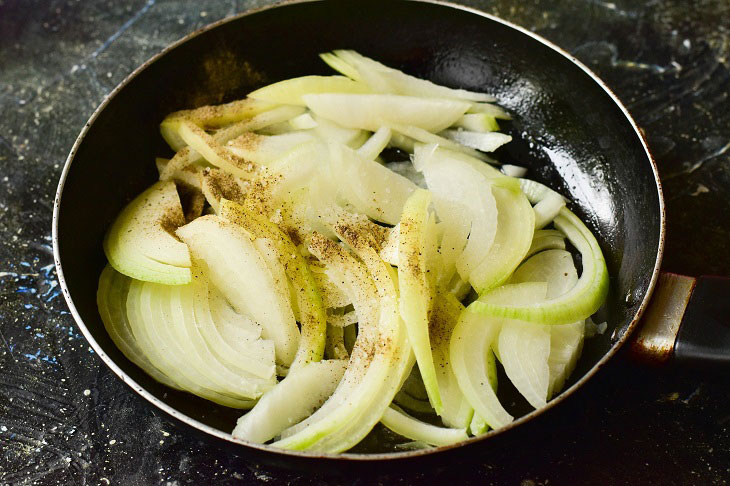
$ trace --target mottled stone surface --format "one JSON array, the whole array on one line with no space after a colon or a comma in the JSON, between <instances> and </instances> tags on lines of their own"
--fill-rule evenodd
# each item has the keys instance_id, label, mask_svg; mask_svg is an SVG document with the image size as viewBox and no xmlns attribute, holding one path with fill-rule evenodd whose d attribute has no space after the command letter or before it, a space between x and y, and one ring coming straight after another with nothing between
<instances>
[{"instance_id":1,"label":"mottled stone surface","mask_svg":"<svg viewBox=\"0 0 730 486\"><path fill-rule=\"evenodd\" d=\"M240 0L197 2L151 0L141 1L0 0L0 397L0 482L24 484L144 484L321 483L322 478L270 470L196 439L129 390L96 358L68 313L55 279L50 244L52 202L61 166L80 128L105 95L139 64L172 41L212 21L269 2ZM730 5L727 0L617 1L580 0L523 2L501 0L462 2L500 16L544 35L588 64L616 91L648 135L664 184L669 222L665 269L695 275L706 273L730 275L730 99ZM479 462L416 475L393 475L379 479L382 483L448 482L454 484L725 484L730 476L730 386L725 375L678 369L645 370L620 356L536 430L533 441ZM368 483L360 476L341 483Z\"/></svg>"}]
</instances>

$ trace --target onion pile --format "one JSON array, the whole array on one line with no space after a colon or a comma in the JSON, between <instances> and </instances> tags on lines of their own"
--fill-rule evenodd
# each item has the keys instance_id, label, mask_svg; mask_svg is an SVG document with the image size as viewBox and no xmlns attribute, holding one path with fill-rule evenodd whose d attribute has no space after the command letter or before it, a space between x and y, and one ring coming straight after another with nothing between
<instances>
[{"instance_id":1,"label":"onion pile","mask_svg":"<svg viewBox=\"0 0 730 486\"><path fill-rule=\"evenodd\" d=\"M404 447L429 447L455 443L509 424L514 419L497 396L498 365L531 406L541 407L562 388L581 353L587 320L604 302L609 284L605 261L593 234L566 206L566 199L540 183L522 178L526 170L512 165L499 169L487 155L512 139L499 131L498 120L511 118L488 95L440 86L386 66L352 51L334 51L320 57L342 75L297 77L264 87L235 102L172 113L161 124L162 135L176 154L170 159L156 159L161 179L127 205L110 228L103 243L109 263L99 279L98 308L109 335L127 357L159 382L229 407L246 409L231 434L238 439L290 449L335 453L348 450L362 440L379 422L404 438ZM566 238L581 255L582 269L579 277L572 253L566 250Z\"/></svg>"}]
</instances>

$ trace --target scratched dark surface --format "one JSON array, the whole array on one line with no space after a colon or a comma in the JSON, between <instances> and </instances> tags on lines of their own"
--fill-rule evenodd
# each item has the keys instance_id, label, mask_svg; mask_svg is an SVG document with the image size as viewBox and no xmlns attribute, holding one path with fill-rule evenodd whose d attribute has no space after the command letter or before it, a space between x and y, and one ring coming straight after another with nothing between
<instances>
[{"instance_id":1,"label":"scratched dark surface","mask_svg":"<svg viewBox=\"0 0 730 486\"><path fill-rule=\"evenodd\" d=\"M176 39L212 21L269 2L251 1L27 1L0 0L0 484L203 484L263 483L324 484L325 478L272 470L194 438L128 389L91 351L59 296L50 246L52 200L63 162L79 130L103 97L136 66ZM551 39L589 65L617 92L646 133L659 165L667 202L668 230L665 269L692 275L707 274L730 275L730 86L730 4L725 0L624 1L500 1L461 2L501 16ZM377 479L382 483L522 484L726 484L730 478L730 382L721 374L678 369L647 370L620 356L535 431L534 440L475 463L416 474L393 474ZM374 479L359 477L329 482L368 483Z\"/></svg>"}]
</instances>

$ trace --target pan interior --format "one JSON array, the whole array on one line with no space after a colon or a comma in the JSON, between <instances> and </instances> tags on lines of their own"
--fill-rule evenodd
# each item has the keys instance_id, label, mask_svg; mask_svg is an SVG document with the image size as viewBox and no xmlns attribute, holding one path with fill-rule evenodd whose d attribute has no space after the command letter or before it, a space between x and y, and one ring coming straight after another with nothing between
<instances>
[{"instance_id":1,"label":"pan interior","mask_svg":"<svg viewBox=\"0 0 730 486\"><path fill-rule=\"evenodd\" d=\"M625 333L648 291L657 257L661 231L660 200L650 162L633 126L603 88L570 60L530 36L492 19L442 5L370 0L366 2L318 2L286 5L234 19L189 39L146 66L113 97L97 117L79 145L66 177L58 218L58 246L67 290L84 324L99 346L126 374L159 399L193 419L229 433L240 413L159 385L134 366L114 347L99 318L95 298L98 277L105 263L101 242L105 231L124 205L156 179L154 157L171 155L159 134L158 124L170 111L233 100L260 86L293 76L331 73L317 54L337 48L353 49L406 72L448 86L492 93L515 117L506 128L515 139L496 155L499 160L529 167L529 176L550 185L574 201L573 208L596 233L607 258L611 290L604 314L609 326L605 334L587 341L573 383L591 369ZM369 450L383 450L378 443L368 445Z\"/></svg>"}]
</instances>

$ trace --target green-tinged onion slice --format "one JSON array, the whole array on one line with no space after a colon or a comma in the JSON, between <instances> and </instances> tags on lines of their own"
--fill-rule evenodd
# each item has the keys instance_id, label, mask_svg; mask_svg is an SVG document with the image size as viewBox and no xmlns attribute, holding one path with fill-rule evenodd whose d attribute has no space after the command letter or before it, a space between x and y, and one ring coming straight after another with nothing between
<instances>
[{"instance_id":1,"label":"green-tinged onion slice","mask_svg":"<svg viewBox=\"0 0 730 486\"><path fill-rule=\"evenodd\" d=\"M104 251L111 265L119 272L136 279L174 285L184 284L190 282L191 276L190 269L191 263L188 247L172 235L171 231L185 223L183 212L175 184L171 181L160 181L153 185L129 203L117 217L105 236L103 243Z\"/></svg>"},{"instance_id":2,"label":"green-tinged onion slice","mask_svg":"<svg viewBox=\"0 0 730 486\"><path fill-rule=\"evenodd\" d=\"M260 215L231 201L222 200L220 214L222 218L239 225L256 238L264 238L271 242L275 255L286 275L293 285L300 317L301 329L301 337L296 356L292 364L291 369L299 367L309 362L321 360L324 352L326 329L326 313L314 279L304 258L288 236L276 225Z\"/></svg>"},{"instance_id":3,"label":"green-tinged onion slice","mask_svg":"<svg viewBox=\"0 0 730 486\"><path fill-rule=\"evenodd\" d=\"M556 228L563 232L569 240L579 251L582 257L583 271L577 283L571 290L560 296L542 302L513 305L502 304L502 299L512 290L507 286L496 289L482 295L472 306L474 311L495 317L515 319L544 324L565 324L585 319L597 311L605 300L608 290L608 275L604 258L596 239L587 227L568 208L563 208L554 222Z\"/></svg>"},{"instance_id":4,"label":"green-tinged onion slice","mask_svg":"<svg viewBox=\"0 0 730 486\"><path fill-rule=\"evenodd\" d=\"M489 426L495 429L502 427L510 423L514 419L503 407L489 381L487 361L487 357L493 342L499 333L500 325L499 320L487 318L474 312L471 308L467 308L462 313L452 335L450 346L450 355L452 364L460 389L474 410Z\"/></svg>"},{"instance_id":5,"label":"green-tinged onion slice","mask_svg":"<svg viewBox=\"0 0 730 486\"><path fill-rule=\"evenodd\" d=\"M426 252L428 209L431 199L431 193L419 188L406 201L401 218L399 235L398 278L400 289L400 314L408 332L408 336L416 357L418 365L429 399L437 414L441 414L443 410L429 337L428 313L433 299L432 290L427 277L427 268Z\"/></svg>"},{"instance_id":6,"label":"green-tinged onion slice","mask_svg":"<svg viewBox=\"0 0 730 486\"><path fill-rule=\"evenodd\" d=\"M468 436L465 429L456 429L440 427L425 423L410 416L391 404L385 411L381 420L384 425L394 432L410 439L424 442L431 445L438 446L448 445L467 440Z\"/></svg>"},{"instance_id":7,"label":"green-tinged onion slice","mask_svg":"<svg viewBox=\"0 0 730 486\"><path fill-rule=\"evenodd\" d=\"M558 249L565 250L565 237L559 230L536 230L534 233L532 242L530 248L527 253L526 258L527 258L541 251L552 249Z\"/></svg>"},{"instance_id":8,"label":"green-tinged onion slice","mask_svg":"<svg viewBox=\"0 0 730 486\"><path fill-rule=\"evenodd\" d=\"M277 365L289 367L294 359L299 344L300 334L295 321L288 295L282 295L277 289L274 277L253 243L249 233L239 226L211 214L197 219L185 226L178 229L177 233L188 245L194 258L205 262L210 280L226 297L233 306L242 313L251 316L262 328L262 337L274 341Z\"/></svg>"},{"instance_id":9,"label":"green-tinged onion slice","mask_svg":"<svg viewBox=\"0 0 730 486\"><path fill-rule=\"evenodd\" d=\"M268 85L250 93L249 97L257 100L280 104L304 106L303 95L321 93L338 93L361 94L371 92L366 84L355 81L342 76L304 76L289 79Z\"/></svg>"},{"instance_id":10,"label":"green-tinged onion slice","mask_svg":"<svg viewBox=\"0 0 730 486\"><path fill-rule=\"evenodd\" d=\"M118 272L108 264L100 275L97 297L97 303L104 326L112 340L128 359L141 368L156 380L173 388L181 388L178 385L152 364L146 353L140 348L131 328L127 317L126 302L132 279Z\"/></svg>"},{"instance_id":11,"label":"green-tinged onion slice","mask_svg":"<svg viewBox=\"0 0 730 486\"><path fill-rule=\"evenodd\" d=\"M347 362L342 360L327 360L307 364L290 372L287 377L261 398L253 409L240 418L232 433L234 438L257 443L264 443L279 435L283 430L307 417L329 397L337 386L346 368Z\"/></svg>"},{"instance_id":12,"label":"green-tinged onion slice","mask_svg":"<svg viewBox=\"0 0 730 486\"><path fill-rule=\"evenodd\" d=\"M496 201L498 214L497 227L497 232L493 243L484 259L469 275L469 281L476 290L481 293L506 281L528 252L532 241L534 230L534 213L526 197L520 192L516 192L500 187L493 187L492 192Z\"/></svg>"},{"instance_id":13,"label":"green-tinged onion slice","mask_svg":"<svg viewBox=\"0 0 730 486\"><path fill-rule=\"evenodd\" d=\"M463 115L469 107L468 103L454 100L385 94L351 94L328 93L324 94L310 94L302 96L303 101L314 114L335 122L345 127L375 131L384 125L395 124L410 125L434 132L439 131L451 125Z\"/></svg>"},{"instance_id":14,"label":"green-tinged onion slice","mask_svg":"<svg viewBox=\"0 0 730 486\"><path fill-rule=\"evenodd\" d=\"M493 97L489 95L460 89L454 89L438 85L426 80L414 77L364 56L352 50L336 50L331 54L320 55L332 68L353 79L369 83L374 90L378 88L384 91L403 94L419 96L456 99L474 101L494 101Z\"/></svg>"}]
</instances>

